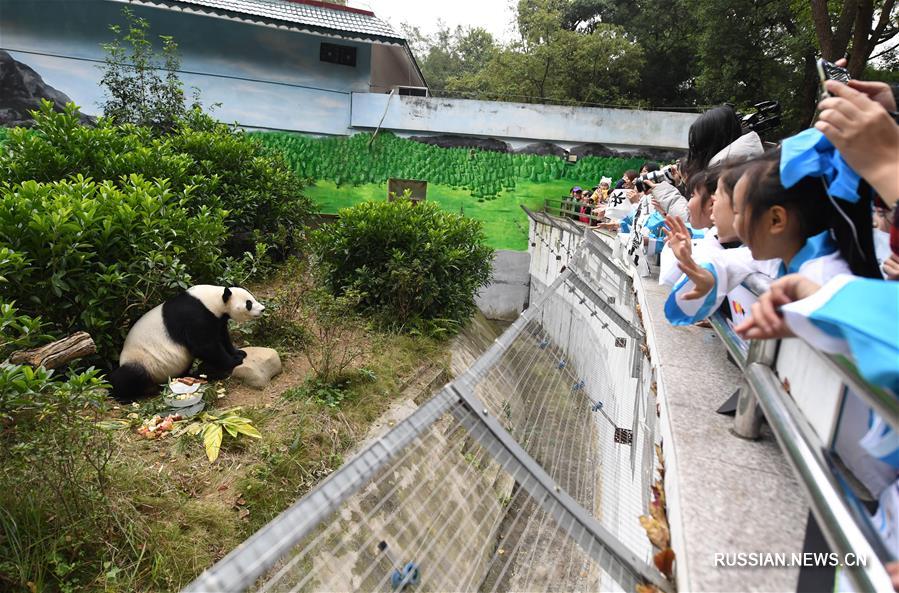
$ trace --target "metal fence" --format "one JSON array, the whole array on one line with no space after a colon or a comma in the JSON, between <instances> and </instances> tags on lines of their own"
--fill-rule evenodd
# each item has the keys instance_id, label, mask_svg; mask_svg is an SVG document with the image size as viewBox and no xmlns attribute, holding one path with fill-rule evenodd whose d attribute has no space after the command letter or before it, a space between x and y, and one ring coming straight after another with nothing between
<instances>
[{"instance_id":1,"label":"metal fence","mask_svg":"<svg viewBox=\"0 0 899 593\"><path fill-rule=\"evenodd\" d=\"M629 280L611 261L595 262L601 248L583 243L565 253L567 268L542 290L529 308L473 365L407 418L199 577L186 591L383 591L414 586L417 591L633 591L637 583L651 583L668 592L672 585L651 565L652 548L638 520L647 513L655 461L654 450L656 409L650 367L642 352L643 332L631 309L633 295Z\"/></svg>"},{"instance_id":2,"label":"metal fence","mask_svg":"<svg viewBox=\"0 0 899 593\"><path fill-rule=\"evenodd\" d=\"M850 553L867 560L867 565L846 565L846 575L858 591L884 591L893 590L883 564L895 560L880 539L861 500L871 498L871 492L865 492L865 480L854 474L850 459L840 456L838 430L842 418L854 421L847 412L847 402L854 398L875 412L895 430L899 430L899 401L891 394L866 382L859 374L854 364L844 357L824 355L797 339L746 343L735 334L732 323L720 310L709 319L732 358L745 375L734 423L734 433L745 438L758 438L763 417L767 421L806 494L811 509L831 548L843 558ZM616 278L628 285L629 277L608 243L596 232L584 230L572 221L540 212L527 212L531 220L531 249L536 282L532 278L532 291L542 292L541 284L551 280L560 269L569 266L579 267L578 276L592 286L601 286L605 295L613 294ZM766 290L771 280L756 274L748 278L738 290L757 296ZM624 316L637 310L635 303L624 300L620 312Z\"/></svg>"}]
</instances>

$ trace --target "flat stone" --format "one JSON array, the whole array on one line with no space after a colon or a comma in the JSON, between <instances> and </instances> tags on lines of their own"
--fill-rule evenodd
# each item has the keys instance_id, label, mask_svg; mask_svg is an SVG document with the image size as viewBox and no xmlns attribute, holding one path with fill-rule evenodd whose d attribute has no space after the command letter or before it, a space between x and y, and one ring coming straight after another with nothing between
<instances>
[{"instance_id":1,"label":"flat stone","mask_svg":"<svg viewBox=\"0 0 899 593\"><path fill-rule=\"evenodd\" d=\"M263 347L246 347L242 349L247 355L242 364L234 369L232 376L237 379L252 387L261 388L269 384L272 378L282 371L282 363L276 350Z\"/></svg>"}]
</instances>

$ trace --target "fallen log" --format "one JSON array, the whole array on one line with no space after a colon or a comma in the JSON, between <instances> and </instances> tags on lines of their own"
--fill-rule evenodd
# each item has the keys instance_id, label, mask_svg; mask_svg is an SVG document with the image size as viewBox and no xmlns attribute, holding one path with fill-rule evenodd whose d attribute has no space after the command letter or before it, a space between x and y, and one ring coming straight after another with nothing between
<instances>
[{"instance_id":1,"label":"fallen log","mask_svg":"<svg viewBox=\"0 0 899 593\"><path fill-rule=\"evenodd\" d=\"M50 343L35 349L13 352L8 361L13 364L25 364L35 367L42 366L47 369L56 369L73 360L96 353L96 347L93 340L87 332L78 332L65 338Z\"/></svg>"}]
</instances>

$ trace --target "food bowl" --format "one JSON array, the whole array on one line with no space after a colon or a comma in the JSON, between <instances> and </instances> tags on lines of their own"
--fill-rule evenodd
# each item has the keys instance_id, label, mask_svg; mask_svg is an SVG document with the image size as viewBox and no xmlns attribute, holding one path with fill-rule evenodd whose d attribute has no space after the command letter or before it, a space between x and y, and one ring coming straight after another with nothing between
<instances>
[{"instance_id":1,"label":"food bowl","mask_svg":"<svg viewBox=\"0 0 899 593\"><path fill-rule=\"evenodd\" d=\"M175 408L184 408L192 406L202 401L202 393L192 393L188 394L171 394L164 397L164 403L168 406Z\"/></svg>"},{"instance_id":2,"label":"food bowl","mask_svg":"<svg viewBox=\"0 0 899 593\"><path fill-rule=\"evenodd\" d=\"M164 397L164 403L169 406L175 408L185 408L193 406L202 401L202 392L199 388L206 382L190 379L189 383L183 379L175 379L169 382L168 387L169 392Z\"/></svg>"}]
</instances>

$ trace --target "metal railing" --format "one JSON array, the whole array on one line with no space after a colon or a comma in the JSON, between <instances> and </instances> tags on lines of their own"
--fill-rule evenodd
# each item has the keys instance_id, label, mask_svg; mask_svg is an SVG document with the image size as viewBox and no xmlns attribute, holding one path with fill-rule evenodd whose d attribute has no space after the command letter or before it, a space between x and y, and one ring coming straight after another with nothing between
<instances>
[{"instance_id":1,"label":"metal railing","mask_svg":"<svg viewBox=\"0 0 899 593\"><path fill-rule=\"evenodd\" d=\"M844 560L849 553L866 560L865 564L845 565L847 575L858 591L890 591L894 588L883 564L894 560L876 532L866 511L852 490L842 465L835 462L831 449L824 444L777 375L775 368L781 342L777 340L747 342L738 337L723 315L718 312L709 319L731 357L741 370L744 378L740 391L733 431L740 437L750 439L758 438L763 417L767 421L778 443L804 490L811 509L829 545ZM899 400L890 393L867 382L859 373L854 364L843 356L833 356L813 349L821 365L839 376L843 384L843 393L850 389L893 428L899 432ZM755 273L744 281L743 286L757 297L767 291L772 279ZM608 247L594 245L588 250L593 258L610 259ZM586 232L587 242L599 240L595 233ZM553 219L544 212L543 217ZM551 211L560 209L544 208Z\"/></svg>"},{"instance_id":2,"label":"metal railing","mask_svg":"<svg viewBox=\"0 0 899 593\"><path fill-rule=\"evenodd\" d=\"M592 214L592 204L590 214L581 214L579 209L585 205L582 201L565 198L561 198L557 200L544 199L544 212L550 212L556 216L576 222L580 224L587 224L590 226L594 226L603 220L603 217L597 217ZM581 217L587 218L590 222L582 222Z\"/></svg>"},{"instance_id":3,"label":"metal railing","mask_svg":"<svg viewBox=\"0 0 899 593\"><path fill-rule=\"evenodd\" d=\"M743 438L759 438L762 417L768 422L783 453L791 465L806 494L811 509L831 548L844 559L848 553L867 560L865 564L846 565L844 569L858 591L892 591L891 579L882 564L893 560L877 534L867 514L852 491L842 469L835 462L830 448L823 443L778 377L774 368L780 344L780 340L752 341L748 345L737 336L719 312L710 318L712 326L743 373L745 381L741 387L734 424L734 433ZM847 386L894 428L899 430L899 404L895 397L865 381L852 363L843 357L837 357L818 352L821 364L836 372ZM771 280L761 275L754 275L744 282L744 286L757 297L768 289Z\"/></svg>"}]
</instances>

